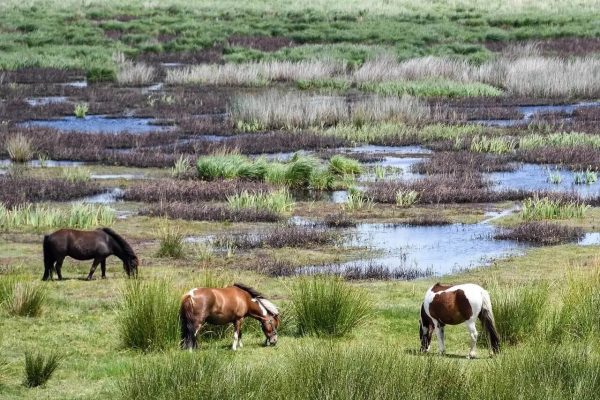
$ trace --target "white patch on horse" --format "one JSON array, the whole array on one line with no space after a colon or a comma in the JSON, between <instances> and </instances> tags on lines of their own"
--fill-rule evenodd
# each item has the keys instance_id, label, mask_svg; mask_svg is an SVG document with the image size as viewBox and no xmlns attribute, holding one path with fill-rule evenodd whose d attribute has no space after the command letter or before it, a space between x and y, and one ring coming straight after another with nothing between
<instances>
[{"instance_id":1,"label":"white patch on horse","mask_svg":"<svg viewBox=\"0 0 600 400\"><path fill-rule=\"evenodd\" d=\"M252 301L257 303L259 306L263 314L263 316L267 316L268 314L267 309L263 306L262 302L255 298L253 298Z\"/></svg>"},{"instance_id":2,"label":"white patch on horse","mask_svg":"<svg viewBox=\"0 0 600 400\"><path fill-rule=\"evenodd\" d=\"M273 303L266 299L262 298L259 301L259 303L263 305L268 311L270 313L275 316L279 315L279 312L277 308Z\"/></svg>"},{"instance_id":3,"label":"white patch on horse","mask_svg":"<svg viewBox=\"0 0 600 400\"><path fill-rule=\"evenodd\" d=\"M198 288L194 288L192 289L187 293L190 297L190 302L191 300L192 305L194 305L194 291Z\"/></svg>"},{"instance_id":4,"label":"white patch on horse","mask_svg":"<svg viewBox=\"0 0 600 400\"><path fill-rule=\"evenodd\" d=\"M232 348L234 351L237 349L237 346L239 339L237 331L235 332L234 333L234 339L233 343Z\"/></svg>"}]
</instances>

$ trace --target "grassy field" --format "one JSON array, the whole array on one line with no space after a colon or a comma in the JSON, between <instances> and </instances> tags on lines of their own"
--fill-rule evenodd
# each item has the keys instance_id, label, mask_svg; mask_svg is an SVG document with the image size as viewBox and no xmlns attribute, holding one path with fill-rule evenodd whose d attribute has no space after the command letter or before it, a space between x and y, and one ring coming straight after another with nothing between
<instances>
[{"instance_id":1,"label":"grassy field","mask_svg":"<svg viewBox=\"0 0 600 400\"><path fill-rule=\"evenodd\" d=\"M216 1L4 0L0 6L0 398L95 399L368 399L596 399L600 391L599 244L583 245L578 241L600 232L600 111L600 9L597 0L471 0L428 2L401 0ZM181 295L194 287L220 287L238 282L257 288L283 311L277 347L266 347L258 322L248 319L244 327L244 347L232 352L233 329L209 326L199 334L200 349L190 353L179 350L178 308ZM463 325L446 327L446 356L438 356L435 338L430 355L420 353L417 332L420 306L426 289L436 283L478 283L490 292L502 343L502 353L491 358L484 333L480 335L477 358L467 361L468 335ZM107 279L85 280L92 262L65 259L62 281L43 282L42 235L63 227L90 229L108 225L128 240L140 258L139 278L128 279L118 258L108 258ZM515 253L457 268L453 256L477 254L483 242L493 250L501 240ZM449 235L457 234L442 262L456 267L439 277L428 264ZM373 236L386 230L404 236L400 250L366 240L365 231ZM85 132L93 124L124 127L117 131ZM394 267L384 263L388 252L398 259ZM424 265L409 261L421 250Z\"/></svg>"}]
</instances>

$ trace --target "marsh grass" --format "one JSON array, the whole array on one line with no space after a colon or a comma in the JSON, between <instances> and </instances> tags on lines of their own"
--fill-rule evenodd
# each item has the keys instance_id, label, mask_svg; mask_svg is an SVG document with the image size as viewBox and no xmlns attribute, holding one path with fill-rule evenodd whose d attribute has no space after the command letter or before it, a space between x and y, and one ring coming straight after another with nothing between
<instances>
[{"instance_id":1,"label":"marsh grass","mask_svg":"<svg viewBox=\"0 0 600 400\"><path fill-rule=\"evenodd\" d=\"M408 95L422 97L493 97L502 95L502 91L495 87L484 83L474 82L460 82L442 79L426 79L428 80L405 81L394 81L370 83L361 83L357 86L362 90L375 93L386 96L397 96Z\"/></svg>"},{"instance_id":2,"label":"marsh grass","mask_svg":"<svg viewBox=\"0 0 600 400\"><path fill-rule=\"evenodd\" d=\"M178 228L174 226L165 223L159 230L158 233L160 244L156 256L160 257L183 258L185 256L184 251L184 236Z\"/></svg>"},{"instance_id":3,"label":"marsh grass","mask_svg":"<svg viewBox=\"0 0 600 400\"><path fill-rule=\"evenodd\" d=\"M336 155L331 157L329 161L329 171L334 174L339 175L355 175L353 174L359 175L362 170L360 163L356 160L340 155Z\"/></svg>"},{"instance_id":4,"label":"marsh grass","mask_svg":"<svg viewBox=\"0 0 600 400\"><path fill-rule=\"evenodd\" d=\"M562 219L575 218L583 218L589 206L584 204L583 202L572 200L565 200L557 198L540 197L536 195L536 196L523 200L521 215L524 220Z\"/></svg>"},{"instance_id":5,"label":"marsh grass","mask_svg":"<svg viewBox=\"0 0 600 400\"><path fill-rule=\"evenodd\" d=\"M410 207L418 202L419 197L419 193L413 190L397 190L395 197L395 202L397 206L406 208Z\"/></svg>"},{"instance_id":6,"label":"marsh grass","mask_svg":"<svg viewBox=\"0 0 600 400\"><path fill-rule=\"evenodd\" d=\"M79 103L75 105L74 111L74 115L78 118L85 118L86 115L89 110L89 107L87 103Z\"/></svg>"},{"instance_id":7,"label":"marsh grass","mask_svg":"<svg viewBox=\"0 0 600 400\"><path fill-rule=\"evenodd\" d=\"M290 295L292 303L292 311L297 324L299 335L309 335L341 337L349 334L355 329L365 323L372 314L372 303L367 293L360 289L349 285L339 278L331 277L315 276L317 277L305 277L298 279L291 289Z\"/></svg>"},{"instance_id":8,"label":"marsh grass","mask_svg":"<svg viewBox=\"0 0 600 400\"><path fill-rule=\"evenodd\" d=\"M547 170L548 178L547 176L547 181L553 184L560 184L562 181L562 176L558 170L557 170L553 172L549 169Z\"/></svg>"},{"instance_id":9,"label":"marsh grass","mask_svg":"<svg viewBox=\"0 0 600 400\"><path fill-rule=\"evenodd\" d=\"M35 354L29 351L25 353L25 376L23 382L24 386L31 388L43 385L49 380L59 365L62 358L61 356L55 353L50 353L47 355L40 353Z\"/></svg>"},{"instance_id":10,"label":"marsh grass","mask_svg":"<svg viewBox=\"0 0 600 400\"><path fill-rule=\"evenodd\" d=\"M584 184L589 185L594 183L597 182L598 178L597 172L589 169L588 170L574 173L574 181L572 181L576 184Z\"/></svg>"},{"instance_id":11,"label":"marsh grass","mask_svg":"<svg viewBox=\"0 0 600 400\"><path fill-rule=\"evenodd\" d=\"M23 163L30 160L33 156L34 152L32 147L31 140L26 136L20 133L18 133L6 139L5 144L5 149L8 154L10 159L14 162L19 163Z\"/></svg>"},{"instance_id":12,"label":"marsh grass","mask_svg":"<svg viewBox=\"0 0 600 400\"><path fill-rule=\"evenodd\" d=\"M543 283L537 283L522 286L518 285L498 287L497 285L490 288L493 310L497 328L500 335L501 343L509 345L516 345L524 342L534 337L538 337L542 335L543 329L544 317L548 315L550 311L548 307L549 287Z\"/></svg>"},{"instance_id":13,"label":"marsh grass","mask_svg":"<svg viewBox=\"0 0 600 400\"><path fill-rule=\"evenodd\" d=\"M348 191L347 199L342 205L343 210L347 212L359 211L365 209L372 209L374 205L372 198L368 197L364 192L356 189L350 188Z\"/></svg>"},{"instance_id":14,"label":"marsh grass","mask_svg":"<svg viewBox=\"0 0 600 400\"><path fill-rule=\"evenodd\" d=\"M175 345L179 338L179 322L178 318L179 306L179 294L174 291L170 282L158 279L149 281L136 280L127 281L121 293L121 302L118 317L118 328L122 345L127 348L148 351L163 350Z\"/></svg>"},{"instance_id":15,"label":"marsh grass","mask_svg":"<svg viewBox=\"0 0 600 400\"><path fill-rule=\"evenodd\" d=\"M269 193L250 193L245 191L231 196L227 198L228 205L234 210L249 209L260 210L264 210L278 214L288 214L294 209L294 202L292 197L288 190L282 189L277 191Z\"/></svg>"},{"instance_id":16,"label":"marsh grass","mask_svg":"<svg viewBox=\"0 0 600 400\"><path fill-rule=\"evenodd\" d=\"M39 317L42 313L47 297L47 293L46 288L36 283L19 281L14 279L6 278L0 281L0 303L7 311L9 315L27 317Z\"/></svg>"},{"instance_id":17,"label":"marsh grass","mask_svg":"<svg viewBox=\"0 0 600 400\"><path fill-rule=\"evenodd\" d=\"M61 172L62 178L71 183L75 183L88 182L91 180L91 173L89 169L80 167L73 168L63 168Z\"/></svg>"},{"instance_id":18,"label":"marsh grass","mask_svg":"<svg viewBox=\"0 0 600 400\"><path fill-rule=\"evenodd\" d=\"M505 154L510 153L514 151L516 145L515 141L509 138L504 138L500 137L498 138L483 136L476 136L472 138L470 149L474 152L478 152L500 154Z\"/></svg>"},{"instance_id":19,"label":"marsh grass","mask_svg":"<svg viewBox=\"0 0 600 400\"><path fill-rule=\"evenodd\" d=\"M569 275L563 288L561 296L561 304L549 326L547 337L553 342L570 341L575 341L597 336L600 332L600 316L594 310L600 306L600 294L596 288L600 283L600 272L593 270L588 273L574 272Z\"/></svg>"},{"instance_id":20,"label":"marsh grass","mask_svg":"<svg viewBox=\"0 0 600 400\"><path fill-rule=\"evenodd\" d=\"M175 178L183 178L187 177L192 169L191 163L189 158L184 156L185 155L181 155L176 161L171 171L171 176Z\"/></svg>"},{"instance_id":21,"label":"marsh grass","mask_svg":"<svg viewBox=\"0 0 600 400\"><path fill-rule=\"evenodd\" d=\"M113 224L116 218L114 210L106 206L97 206L89 204L76 203L67 208L53 208L48 206L27 204L17 206L9 210L0 203L0 228L5 230L18 229L32 229L36 230L49 228L66 227L84 229L100 226L108 226Z\"/></svg>"},{"instance_id":22,"label":"marsh grass","mask_svg":"<svg viewBox=\"0 0 600 400\"><path fill-rule=\"evenodd\" d=\"M154 67L141 62L135 62L124 60L118 63L118 67L116 75L116 80L119 85L136 86L142 86L152 83L156 75L156 71Z\"/></svg>"}]
</instances>

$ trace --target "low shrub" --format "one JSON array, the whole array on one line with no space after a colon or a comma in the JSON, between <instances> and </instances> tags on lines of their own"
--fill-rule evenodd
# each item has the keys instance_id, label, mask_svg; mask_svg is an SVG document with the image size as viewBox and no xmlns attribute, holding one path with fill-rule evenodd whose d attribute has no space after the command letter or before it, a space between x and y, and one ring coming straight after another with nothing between
<instances>
[{"instance_id":1,"label":"low shrub","mask_svg":"<svg viewBox=\"0 0 600 400\"><path fill-rule=\"evenodd\" d=\"M365 291L351 286L338 278L317 276L300 278L291 289L292 310L300 335L332 336L336 337L345 336L364 323L372 314L372 303Z\"/></svg>"},{"instance_id":2,"label":"low shrub","mask_svg":"<svg viewBox=\"0 0 600 400\"><path fill-rule=\"evenodd\" d=\"M145 351L162 350L177 344L179 339L179 296L168 282L161 280L148 281L132 280L127 282L121 294L122 298L118 318L118 325L121 341L124 347Z\"/></svg>"},{"instance_id":3,"label":"low shrub","mask_svg":"<svg viewBox=\"0 0 600 400\"><path fill-rule=\"evenodd\" d=\"M178 219L204 221L254 222L276 222L282 219L280 215L271 211L260 209L245 208L234 210L228 206L220 205L210 205L194 203L171 202L167 203L158 203L140 211L140 215L167 217L173 219Z\"/></svg>"},{"instance_id":4,"label":"low shrub","mask_svg":"<svg viewBox=\"0 0 600 400\"><path fill-rule=\"evenodd\" d=\"M515 227L503 230L495 234L494 238L504 240L514 240L522 242L526 242L543 245L554 245L577 241L585 235L583 229L578 227L564 226L546 222L526 222Z\"/></svg>"}]
</instances>

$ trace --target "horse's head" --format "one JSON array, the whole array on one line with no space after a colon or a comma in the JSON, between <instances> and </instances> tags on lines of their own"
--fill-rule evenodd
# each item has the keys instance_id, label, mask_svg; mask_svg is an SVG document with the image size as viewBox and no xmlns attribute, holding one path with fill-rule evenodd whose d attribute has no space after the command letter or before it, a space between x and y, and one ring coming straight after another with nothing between
<instances>
[{"instance_id":1,"label":"horse's head","mask_svg":"<svg viewBox=\"0 0 600 400\"><path fill-rule=\"evenodd\" d=\"M261 326L266 338L265 343L266 346L272 345L276 345L278 339L277 330L279 326L280 320L278 315L274 315L270 313L261 319Z\"/></svg>"},{"instance_id":2,"label":"horse's head","mask_svg":"<svg viewBox=\"0 0 600 400\"><path fill-rule=\"evenodd\" d=\"M419 320L419 334L421 346L421 352L428 352L430 348L430 345L434 328L433 322L430 317L426 314L423 304L421 310L421 316Z\"/></svg>"},{"instance_id":3,"label":"horse's head","mask_svg":"<svg viewBox=\"0 0 600 400\"><path fill-rule=\"evenodd\" d=\"M139 262L139 260L136 255L132 257L123 261L123 265L128 277L137 277Z\"/></svg>"}]
</instances>

